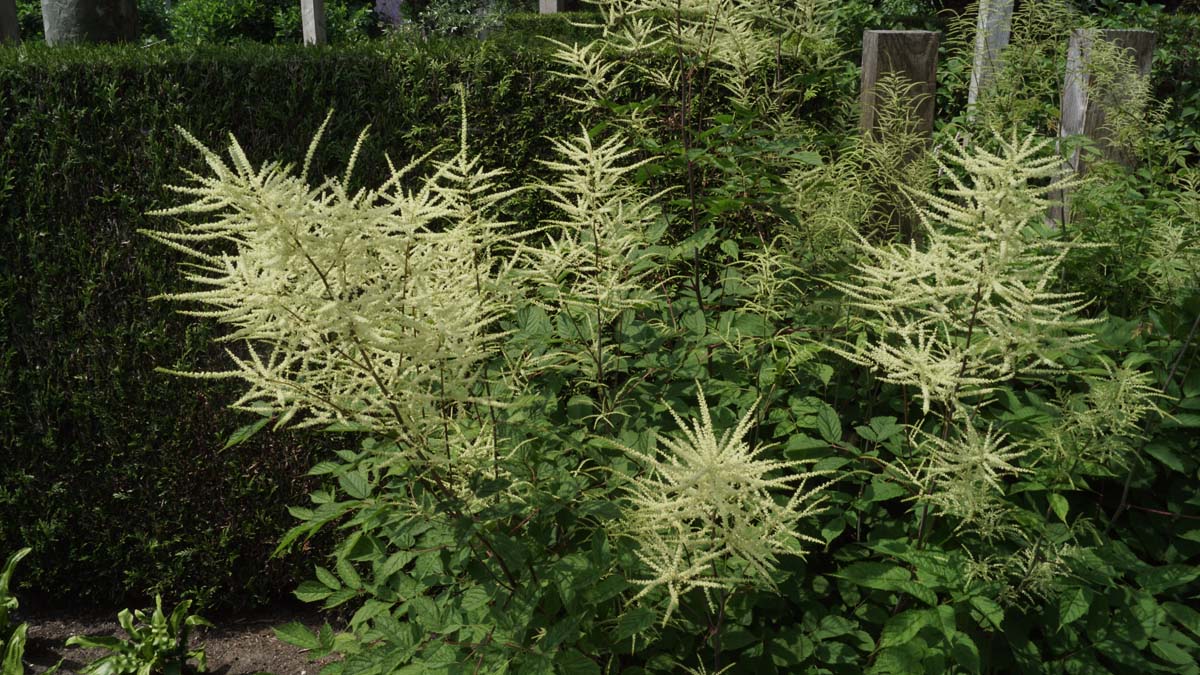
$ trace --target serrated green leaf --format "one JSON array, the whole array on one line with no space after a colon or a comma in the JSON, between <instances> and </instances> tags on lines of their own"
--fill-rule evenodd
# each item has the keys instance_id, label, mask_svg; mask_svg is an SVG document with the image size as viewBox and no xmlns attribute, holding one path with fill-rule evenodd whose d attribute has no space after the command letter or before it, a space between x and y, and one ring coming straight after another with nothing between
<instances>
[{"instance_id":1,"label":"serrated green leaf","mask_svg":"<svg viewBox=\"0 0 1200 675\"><path fill-rule=\"evenodd\" d=\"M822 403L817 412L817 423L816 427L821 438L830 443L835 443L840 442L842 435L841 421L835 410L827 404Z\"/></svg>"},{"instance_id":2,"label":"serrated green leaf","mask_svg":"<svg viewBox=\"0 0 1200 675\"><path fill-rule=\"evenodd\" d=\"M908 494L908 491L903 487L895 482L891 482L876 476L868 486L864 494L864 499L870 503L885 501Z\"/></svg>"},{"instance_id":3,"label":"serrated green leaf","mask_svg":"<svg viewBox=\"0 0 1200 675\"><path fill-rule=\"evenodd\" d=\"M241 427L236 430L230 435L221 449L222 451L240 444L253 437L273 419L272 417L263 417L254 422Z\"/></svg>"},{"instance_id":4,"label":"serrated green leaf","mask_svg":"<svg viewBox=\"0 0 1200 675\"><path fill-rule=\"evenodd\" d=\"M991 599L983 596L972 596L969 601L972 607L981 613L994 630L1001 630L1004 617L1004 610L1000 605Z\"/></svg>"},{"instance_id":5,"label":"serrated green leaf","mask_svg":"<svg viewBox=\"0 0 1200 675\"><path fill-rule=\"evenodd\" d=\"M1091 592L1086 589L1076 587L1065 591L1060 597L1058 602L1059 610L1059 630L1082 617L1087 613L1091 603Z\"/></svg>"},{"instance_id":6,"label":"serrated green leaf","mask_svg":"<svg viewBox=\"0 0 1200 675\"><path fill-rule=\"evenodd\" d=\"M315 566L315 574L319 582L332 590L339 590L343 584L327 569L321 566Z\"/></svg>"},{"instance_id":7,"label":"serrated green leaf","mask_svg":"<svg viewBox=\"0 0 1200 675\"><path fill-rule=\"evenodd\" d=\"M326 475L337 471L342 467L339 464L328 461L322 461L313 466L306 474L310 476L315 476Z\"/></svg>"},{"instance_id":8,"label":"serrated green leaf","mask_svg":"<svg viewBox=\"0 0 1200 675\"><path fill-rule=\"evenodd\" d=\"M351 589L361 589L363 584L360 576L352 564L344 558L338 558L335 567L338 575L343 583Z\"/></svg>"},{"instance_id":9,"label":"serrated green leaf","mask_svg":"<svg viewBox=\"0 0 1200 675\"><path fill-rule=\"evenodd\" d=\"M1162 443L1150 443L1145 446L1145 451L1160 462L1160 463L1174 471L1181 473L1186 473L1186 466L1173 449Z\"/></svg>"},{"instance_id":10,"label":"serrated green leaf","mask_svg":"<svg viewBox=\"0 0 1200 675\"><path fill-rule=\"evenodd\" d=\"M935 606L938 604L937 595L933 590L925 586L918 581L906 581L897 583L895 590L906 593L931 606Z\"/></svg>"},{"instance_id":11,"label":"serrated green leaf","mask_svg":"<svg viewBox=\"0 0 1200 675\"><path fill-rule=\"evenodd\" d=\"M969 636L961 632L955 632L950 638L951 652L956 662L970 673L979 673L981 666L980 657L977 645Z\"/></svg>"},{"instance_id":12,"label":"serrated green leaf","mask_svg":"<svg viewBox=\"0 0 1200 675\"><path fill-rule=\"evenodd\" d=\"M598 675L602 672L598 664L579 651L571 649L561 651L556 655L554 663L556 667L555 672L561 675Z\"/></svg>"},{"instance_id":13,"label":"serrated green leaf","mask_svg":"<svg viewBox=\"0 0 1200 675\"><path fill-rule=\"evenodd\" d=\"M376 617L389 612L391 605L372 599L366 601L355 613L352 617L349 624L352 629Z\"/></svg>"},{"instance_id":14,"label":"serrated green leaf","mask_svg":"<svg viewBox=\"0 0 1200 675\"><path fill-rule=\"evenodd\" d=\"M900 646L882 649L878 654L875 662L867 672L868 675L909 675L928 672L923 668L922 657L925 651L925 646L921 640L917 639Z\"/></svg>"},{"instance_id":15,"label":"serrated green leaf","mask_svg":"<svg viewBox=\"0 0 1200 675\"><path fill-rule=\"evenodd\" d=\"M938 619L936 611L931 609L914 609L905 611L889 619L883 629L879 643L880 648L892 647L902 645L910 641L925 627L935 625Z\"/></svg>"},{"instance_id":16,"label":"serrated green leaf","mask_svg":"<svg viewBox=\"0 0 1200 675\"><path fill-rule=\"evenodd\" d=\"M380 567L377 576L379 580L385 579L402 570L416 556L413 552L405 550L396 552L389 556L385 562Z\"/></svg>"},{"instance_id":17,"label":"serrated green leaf","mask_svg":"<svg viewBox=\"0 0 1200 675\"><path fill-rule=\"evenodd\" d=\"M424 579L431 576L441 575L443 568L440 552L436 551L432 551L418 555L415 562L413 570L413 576L418 579Z\"/></svg>"},{"instance_id":18,"label":"serrated green leaf","mask_svg":"<svg viewBox=\"0 0 1200 675\"><path fill-rule=\"evenodd\" d=\"M341 489L351 498L360 500L365 499L369 496L371 489L369 482L365 473L358 471L353 471L338 477L338 483Z\"/></svg>"},{"instance_id":19,"label":"serrated green leaf","mask_svg":"<svg viewBox=\"0 0 1200 675\"><path fill-rule=\"evenodd\" d=\"M1162 605L1165 612L1180 625L1195 635L1200 637L1200 613L1190 607L1174 602L1167 602Z\"/></svg>"},{"instance_id":20,"label":"serrated green leaf","mask_svg":"<svg viewBox=\"0 0 1200 675\"><path fill-rule=\"evenodd\" d=\"M1200 414L1187 412L1181 412L1177 411L1163 423L1165 428L1200 428Z\"/></svg>"},{"instance_id":21,"label":"serrated green leaf","mask_svg":"<svg viewBox=\"0 0 1200 675\"><path fill-rule=\"evenodd\" d=\"M313 581L305 581L300 583L294 592L295 597L303 602L317 602L323 600L331 595L334 591L328 587L320 583Z\"/></svg>"},{"instance_id":22,"label":"serrated green leaf","mask_svg":"<svg viewBox=\"0 0 1200 675\"><path fill-rule=\"evenodd\" d=\"M1186 666L1190 665L1195 667L1196 663L1193 657L1177 645L1168 641L1160 640L1154 640L1150 642L1150 651L1169 663L1178 666Z\"/></svg>"},{"instance_id":23,"label":"serrated green leaf","mask_svg":"<svg viewBox=\"0 0 1200 675\"><path fill-rule=\"evenodd\" d=\"M681 320L682 325L691 333L696 336L704 335L706 328L706 321L705 314L699 310L693 310L684 314Z\"/></svg>"},{"instance_id":24,"label":"serrated green leaf","mask_svg":"<svg viewBox=\"0 0 1200 675\"><path fill-rule=\"evenodd\" d=\"M460 604L465 609L469 611L475 611L486 607L490 601L488 593L482 588L478 586L472 586L463 593Z\"/></svg>"},{"instance_id":25,"label":"serrated green leaf","mask_svg":"<svg viewBox=\"0 0 1200 675\"><path fill-rule=\"evenodd\" d=\"M854 428L861 437L866 440L878 443L881 443L895 436L903 430L903 426L896 424L896 418L891 416L885 417L876 417L871 419L867 425L858 426Z\"/></svg>"},{"instance_id":26,"label":"serrated green leaf","mask_svg":"<svg viewBox=\"0 0 1200 675\"><path fill-rule=\"evenodd\" d=\"M418 596L411 599L408 603L410 616L426 631L436 631L440 629L441 623L440 613L437 605L434 600L426 596Z\"/></svg>"},{"instance_id":27,"label":"serrated green leaf","mask_svg":"<svg viewBox=\"0 0 1200 675\"><path fill-rule=\"evenodd\" d=\"M877 562L858 562L847 566L838 571L834 576L841 577L858 585L873 589L894 591L899 590L899 585L912 579L910 571L896 564Z\"/></svg>"},{"instance_id":28,"label":"serrated green leaf","mask_svg":"<svg viewBox=\"0 0 1200 675\"><path fill-rule=\"evenodd\" d=\"M1136 582L1148 592L1156 595L1172 588L1190 583L1200 576L1200 567L1193 565L1174 564L1156 567L1136 575Z\"/></svg>"},{"instance_id":29,"label":"serrated green leaf","mask_svg":"<svg viewBox=\"0 0 1200 675\"><path fill-rule=\"evenodd\" d=\"M274 628L275 635L280 641L305 649L316 649L321 646L316 635L306 627L298 622L292 622L283 626Z\"/></svg>"},{"instance_id":30,"label":"serrated green leaf","mask_svg":"<svg viewBox=\"0 0 1200 675\"><path fill-rule=\"evenodd\" d=\"M634 607L622 615L618 620L614 636L616 640L620 641L642 633L653 625L656 617L655 613L644 607Z\"/></svg>"},{"instance_id":31,"label":"serrated green leaf","mask_svg":"<svg viewBox=\"0 0 1200 675\"><path fill-rule=\"evenodd\" d=\"M1069 510L1069 504L1066 498L1060 494L1056 493L1052 493L1048 495L1049 503L1053 511L1062 522L1066 523Z\"/></svg>"},{"instance_id":32,"label":"serrated green leaf","mask_svg":"<svg viewBox=\"0 0 1200 675\"><path fill-rule=\"evenodd\" d=\"M822 538L827 545L843 532L847 524L845 520L842 516L837 516L821 526L821 534Z\"/></svg>"}]
</instances>

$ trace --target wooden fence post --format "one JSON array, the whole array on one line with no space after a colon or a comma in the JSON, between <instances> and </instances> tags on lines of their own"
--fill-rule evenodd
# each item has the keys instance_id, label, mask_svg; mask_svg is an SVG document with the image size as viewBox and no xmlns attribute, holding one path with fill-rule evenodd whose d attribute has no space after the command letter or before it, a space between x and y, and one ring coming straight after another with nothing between
<instances>
[{"instance_id":1,"label":"wooden fence post","mask_svg":"<svg viewBox=\"0 0 1200 675\"><path fill-rule=\"evenodd\" d=\"M1105 131L1106 111L1121 105L1123 101L1102 99L1093 89L1093 75L1089 71L1094 42L1099 39L1124 49L1132 57L1137 77L1147 77L1150 71L1155 43L1155 33L1149 30L1089 29L1075 29L1070 38L1062 99L1059 139L1080 135L1086 136L1097 144L1103 157L1128 166L1133 166L1133 158L1125 156L1118 148L1108 144ZM1055 223L1064 224L1070 221L1069 191L1062 191L1058 197L1062 204L1052 207L1050 217ZM1067 158L1065 173L1082 174L1086 170L1080 149L1076 148Z\"/></svg>"},{"instance_id":2,"label":"wooden fence post","mask_svg":"<svg viewBox=\"0 0 1200 675\"><path fill-rule=\"evenodd\" d=\"M870 133L877 127L879 98L876 91L876 86L881 77L890 73L898 73L913 84L909 94L918 130L926 135L931 135L933 127L938 40L938 33L929 31L888 31L866 30L863 39L860 128L865 133Z\"/></svg>"},{"instance_id":3,"label":"wooden fence post","mask_svg":"<svg viewBox=\"0 0 1200 675\"><path fill-rule=\"evenodd\" d=\"M994 76L1000 66L1001 54L1008 44L1010 39L1014 0L982 0L979 9L976 32L974 57L968 96L968 105L973 106Z\"/></svg>"},{"instance_id":4,"label":"wooden fence post","mask_svg":"<svg viewBox=\"0 0 1200 675\"><path fill-rule=\"evenodd\" d=\"M303 40L306 45L321 45L326 44L326 20L324 0L300 0L301 4L302 27L303 31Z\"/></svg>"},{"instance_id":5,"label":"wooden fence post","mask_svg":"<svg viewBox=\"0 0 1200 675\"><path fill-rule=\"evenodd\" d=\"M20 41L16 11L15 0L0 0L0 43L8 42L17 43Z\"/></svg>"},{"instance_id":6,"label":"wooden fence post","mask_svg":"<svg viewBox=\"0 0 1200 675\"><path fill-rule=\"evenodd\" d=\"M866 30L863 38L860 127L864 136L877 136L880 125L880 106L884 104L877 85L888 75L898 75L907 86L907 90L898 93L903 99L897 103L908 108L914 125L913 130L928 144L932 139L935 103L938 33L928 31L886 31ZM917 241L920 237L917 217L898 209L891 212L890 220L905 238ZM900 165L907 164L919 154L919 146L913 146L898 158Z\"/></svg>"},{"instance_id":7,"label":"wooden fence post","mask_svg":"<svg viewBox=\"0 0 1200 675\"><path fill-rule=\"evenodd\" d=\"M552 14L576 10L578 3L576 0L539 0L539 13L544 14Z\"/></svg>"}]
</instances>

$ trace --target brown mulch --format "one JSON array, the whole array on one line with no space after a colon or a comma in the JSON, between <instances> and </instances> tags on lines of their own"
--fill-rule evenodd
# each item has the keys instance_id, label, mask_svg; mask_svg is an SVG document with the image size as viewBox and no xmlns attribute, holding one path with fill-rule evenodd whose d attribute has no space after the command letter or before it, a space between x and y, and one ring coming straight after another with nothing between
<instances>
[{"instance_id":1,"label":"brown mulch","mask_svg":"<svg viewBox=\"0 0 1200 675\"><path fill-rule=\"evenodd\" d=\"M324 621L315 611L287 606L271 608L222 617L204 615L215 624L215 628L200 628L189 635L189 648L205 647L209 673L216 675L252 675L263 673L278 675L317 675L328 659L314 663L303 650L278 640L271 628L297 621L316 631ZM128 637L116 621L116 611L99 613L93 610L75 612L58 610L22 615L19 620L30 624L24 662L33 667L26 672L38 675L63 659L59 674L76 675L85 665L109 651L65 646L65 641L73 635Z\"/></svg>"}]
</instances>

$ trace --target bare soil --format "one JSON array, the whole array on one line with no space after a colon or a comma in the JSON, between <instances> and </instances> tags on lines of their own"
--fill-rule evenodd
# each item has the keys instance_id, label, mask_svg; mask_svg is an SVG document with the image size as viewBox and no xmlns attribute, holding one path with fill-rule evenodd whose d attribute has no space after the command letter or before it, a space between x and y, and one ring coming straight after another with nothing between
<instances>
[{"instance_id":1,"label":"bare soil","mask_svg":"<svg viewBox=\"0 0 1200 675\"><path fill-rule=\"evenodd\" d=\"M277 607L220 617L204 615L217 626L211 629L201 627L189 636L189 648L205 647L208 672L217 675L253 675L263 673L278 675L316 675L331 658L314 663L303 650L278 640L272 629L297 620L315 631L323 622L322 616L311 610L282 605ZM107 612L89 611L48 611L21 616L20 620L29 623L25 660L33 674L40 674L62 660L58 674L75 675L92 660L109 653L104 650L65 647L65 641L73 635L127 637L116 621L117 610Z\"/></svg>"}]
</instances>

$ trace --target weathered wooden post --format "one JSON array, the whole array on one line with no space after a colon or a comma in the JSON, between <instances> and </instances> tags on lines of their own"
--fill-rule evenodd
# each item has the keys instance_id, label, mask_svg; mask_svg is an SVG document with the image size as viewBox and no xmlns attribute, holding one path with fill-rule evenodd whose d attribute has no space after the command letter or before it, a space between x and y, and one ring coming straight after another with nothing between
<instances>
[{"instance_id":1,"label":"weathered wooden post","mask_svg":"<svg viewBox=\"0 0 1200 675\"><path fill-rule=\"evenodd\" d=\"M326 30L326 20L324 0L300 0L301 4L302 27L303 31L303 40L306 45L322 45L327 43Z\"/></svg>"},{"instance_id":2,"label":"weathered wooden post","mask_svg":"<svg viewBox=\"0 0 1200 675\"><path fill-rule=\"evenodd\" d=\"M19 33L19 29L16 12L15 0L0 0L0 43L10 42L15 43L20 42Z\"/></svg>"},{"instance_id":3,"label":"weathered wooden post","mask_svg":"<svg viewBox=\"0 0 1200 675\"><path fill-rule=\"evenodd\" d=\"M1137 77L1147 77L1150 71L1155 43L1155 32L1147 30L1109 30L1077 29L1071 35L1068 52L1061 113L1060 138L1082 134L1096 142L1104 157L1131 166L1132 158L1122 156L1118 149L1108 144L1104 130L1107 111L1123 104L1118 100L1102 100L1093 93L1094 77L1089 68L1095 40L1100 39L1124 49L1133 62ZM1084 170L1078 148L1068 160L1072 168L1079 173Z\"/></svg>"},{"instance_id":4,"label":"weathered wooden post","mask_svg":"<svg viewBox=\"0 0 1200 675\"><path fill-rule=\"evenodd\" d=\"M917 130L928 136L932 135L934 112L934 96L936 89L936 77L938 33L929 31L888 31L866 30L863 39L860 128L865 133L873 133L878 125L878 107L881 102L876 86L884 75L896 73L912 84L907 94L917 126Z\"/></svg>"},{"instance_id":5,"label":"weathered wooden post","mask_svg":"<svg viewBox=\"0 0 1200 675\"><path fill-rule=\"evenodd\" d=\"M982 0L980 4L976 32L974 57L968 95L968 105L972 107L994 77L1000 66L1001 55L1010 40L1014 0Z\"/></svg>"},{"instance_id":6,"label":"weathered wooden post","mask_svg":"<svg viewBox=\"0 0 1200 675\"><path fill-rule=\"evenodd\" d=\"M551 14L576 10L578 4L577 0L539 0L539 12L542 14Z\"/></svg>"},{"instance_id":7,"label":"weathered wooden post","mask_svg":"<svg viewBox=\"0 0 1200 675\"><path fill-rule=\"evenodd\" d=\"M1110 43L1124 50L1132 60L1135 72L1130 76L1143 78L1149 76L1155 43L1155 33L1149 30L1091 29L1077 29L1072 32L1069 43L1062 101L1059 133L1060 139L1082 135L1094 141L1104 158L1132 167L1135 159L1127 156L1120 149L1108 142L1105 127L1107 111L1114 110L1125 102L1095 91L1095 78L1090 66L1097 39ZM1062 191L1058 196L1062 204L1052 207L1050 217L1055 223L1064 224L1070 221L1069 191ZM1086 170L1081 148L1075 148L1067 158L1064 173L1082 175Z\"/></svg>"},{"instance_id":8,"label":"weathered wooden post","mask_svg":"<svg viewBox=\"0 0 1200 675\"><path fill-rule=\"evenodd\" d=\"M928 144L932 139L935 104L938 33L928 31L886 31L866 30L863 39L860 128L864 135L878 137L880 130L881 107L886 104L903 106L907 111L911 126L909 131L915 132ZM918 240L920 236L916 215L907 212L901 207L892 211L889 219L906 239ZM897 77L905 88L894 93L900 100L886 101L878 85L888 76ZM920 154L920 145L914 145L897 158L896 168L903 167Z\"/></svg>"}]
</instances>

